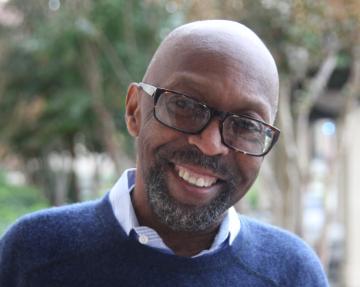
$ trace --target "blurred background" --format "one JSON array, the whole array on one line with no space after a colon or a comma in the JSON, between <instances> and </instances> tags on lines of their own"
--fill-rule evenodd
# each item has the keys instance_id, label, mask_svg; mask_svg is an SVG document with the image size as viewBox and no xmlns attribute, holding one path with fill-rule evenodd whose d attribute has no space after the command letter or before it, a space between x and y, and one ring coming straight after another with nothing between
<instances>
[{"instance_id":1,"label":"blurred background","mask_svg":"<svg viewBox=\"0 0 360 287\"><path fill-rule=\"evenodd\" d=\"M276 124L282 131L281 138L272 153L267 156L258 181L237 207L239 211L295 232L313 246L323 263L333 286L360 287L360 225L357 221L360 216L360 127L360 0L207 0L105 0L99 1L81 0L0 0L0 234L21 215L42 208L91 199L104 195L124 169L134 166L135 148L124 124L124 101L128 84L133 81L140 81L151 56L160 42L171 29L191 20L221 18L236 20L249 26L264 40L278 63L281 81L280 107Z\"/></svg>"}]
</instances>

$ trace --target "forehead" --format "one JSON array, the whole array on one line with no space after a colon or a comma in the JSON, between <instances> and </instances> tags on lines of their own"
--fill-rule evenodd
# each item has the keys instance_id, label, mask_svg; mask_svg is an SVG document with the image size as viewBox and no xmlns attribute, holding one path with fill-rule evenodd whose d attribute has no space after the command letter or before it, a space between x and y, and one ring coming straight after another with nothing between
<instances>
[{"instance_id":1,"label":"forehead","mask_svg":"<svg viewBox=\"0 0 360 287\"><path fill-rule=\"evenodd\" d=\"M223 54L207 53L201 53L197 51L193 53L186 52L178 55L177 59L173 61L171 67L167 69L167 74L158 85L164 88L171 89L186 94L219 110L232 112L238 114L244 114L249 113L254 114L267 122L273 121L273 106L271 94L268 95L269 89L263 79L263 75L258 75L257 69L250 69L246 61L227 56Z\"/></svg>"},{"instance_id":2,"label":"forehead","mask_svg":"<svg viewBox=\"0 0 360 287\"><path fill-rule=\"evenodd\" d=\"M199 28L191 26L171 34L160 46L153 58L144 77L143 81L160 87L177 90L197 97L210 105L226 111L238 112L246 108L260 110L266 121L273 121L277 105L278 89L278 77L275 63L271 55L265 46L255 34L246 29L240 28L232 25L204 27Z\"/></svg>"}]
</instances>

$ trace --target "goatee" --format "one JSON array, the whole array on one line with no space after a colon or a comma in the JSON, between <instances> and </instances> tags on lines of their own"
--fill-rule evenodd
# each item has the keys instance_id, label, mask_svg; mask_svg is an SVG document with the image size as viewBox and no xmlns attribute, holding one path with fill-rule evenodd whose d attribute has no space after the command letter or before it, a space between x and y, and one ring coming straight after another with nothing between
<instances>
[{"instance_id":1,"label":"goatee","mask_svg":"<svg viewBox=\"0 0 360 287\"><path fill-rule=\"evenodd\" d=\"M221 184L222 185L219 193L211 202L203 206L195 206L181 203L170 195L169 188L166 178L166 170L172 167L170 160L176 159L177 162L192 164L201 166L209 169L219 174L227 173L228 169L221 163L219 158L206 156L196 149L191 148L171 152L165 149L159 152L156 157L156 164L148 170L145 176L145 186L151 208L160 221L174 231L181 231L190 232L203 231L219 223L222 218L222 216L231 205L231 199L232 195L235 191L235 181L232 177L228 176L229 180Z\"/></svg>"}]
</instances>

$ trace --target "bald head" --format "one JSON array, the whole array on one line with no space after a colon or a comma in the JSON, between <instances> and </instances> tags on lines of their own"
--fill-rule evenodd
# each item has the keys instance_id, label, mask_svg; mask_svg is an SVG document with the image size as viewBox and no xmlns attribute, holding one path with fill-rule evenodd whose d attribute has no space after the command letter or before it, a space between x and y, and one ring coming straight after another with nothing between
<instances>
[{"instance_id":1,"label":"bald head","mask_svg":"<svg viewBox=\"0 0 360 287\"><path fill-rule=\"evenodd\" d=\"M169 79L175 76L175 72L187 70L200 73L205 69L208 71L211 70L215 73L223 74L224 70L230 73L235 73L239 76L235 80L242 84L249 83L257 83L251 87L257 90L251 91L253 95L259 94L266 95L270 101L274 116L277 108L278 94L278 75L275 62L269 51L257 35L245 26L236 22L224 20L208 20L190 23L179 27L170 33L161 44L152 59L145 74L143 81L164 87L164 83L169 83Z\"/></svg>"},{"instance_id":2,"label":"bald head","mask_svg":"<svg viewBox=\"0 0 360 287\"><path fill-rule=\"evenodd\" d=\"M132 135L137 137L138 150L137 171L134 199L145 220L151 219L155 225L159 224L176 232L194 232L213 231L219 224L226 210L242 198L256 178L264 155L276 140L278 133L266 124L274 121L276 111L278 92L278 77L275 63L267 48L253 32L239 23L228 21L200 21L181 26L168 35L156 52L149 66L141 84L132 83L128 90L126 105L126 116L128 129Z\"/></svg>"}]
</instances>

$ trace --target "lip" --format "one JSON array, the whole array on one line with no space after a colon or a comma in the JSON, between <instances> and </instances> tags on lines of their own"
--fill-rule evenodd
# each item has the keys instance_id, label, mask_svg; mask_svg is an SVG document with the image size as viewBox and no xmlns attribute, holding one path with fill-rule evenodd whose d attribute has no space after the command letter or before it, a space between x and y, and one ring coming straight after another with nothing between
<instances>
[{"instance_id":1,"label":"lip","mask_svg":"<svg viewBox=\"0 0 360 287\"><path fill-rule=\"evenodd\" d=\"M184 164L172 163L174 164L176 170L176 166L181 167L182 167L191 171L196 174L201 175L199 176L212 177L219 179L217 180L224 181L225 179L225 178L217 174L216 174L210 170L199 166L188 164Z\"/></svg>"}]
</instances>

